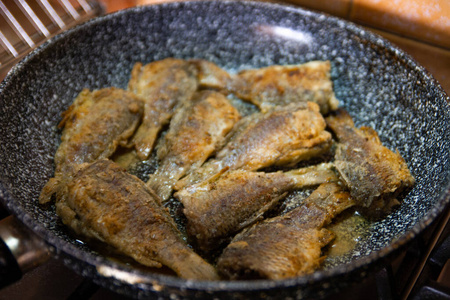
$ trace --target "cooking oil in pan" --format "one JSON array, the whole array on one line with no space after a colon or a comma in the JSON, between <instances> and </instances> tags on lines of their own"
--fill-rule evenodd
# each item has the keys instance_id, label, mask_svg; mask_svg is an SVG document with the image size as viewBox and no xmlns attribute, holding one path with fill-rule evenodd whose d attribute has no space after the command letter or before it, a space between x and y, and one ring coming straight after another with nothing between
<instances>
[{"instance_id":1,"label":"cooking oil in pan","mask_svg":"<svg viewBox=\"0 0 450 300\"><path fill-rule=\"evenodd\" d=\"M333 223L326 227L335 234L335 238L331 244L327 247L325 252L327 256L323 267L332 266L339 263L340 258L350 253L356 246L358 242L364 239L370 225L370 221L354 210L348 210L336 218Z\"/></svg>"}]
</instances>

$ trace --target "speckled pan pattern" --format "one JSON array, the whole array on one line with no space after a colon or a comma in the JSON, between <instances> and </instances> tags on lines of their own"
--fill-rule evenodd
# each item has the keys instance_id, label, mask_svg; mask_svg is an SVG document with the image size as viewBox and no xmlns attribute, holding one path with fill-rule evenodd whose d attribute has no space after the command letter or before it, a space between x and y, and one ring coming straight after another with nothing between
<instances>
[{"instance_id":1,"label":"speckled pan pattern","mask_svg":"<svg viewBox=\"0 0 450 300\"><path fill-rule=\"evenodd\" d=\"M444 210L450 199L450 113L449 98L429 73L406 54L383 39L352 24L332 17L278 4L242 2L199 1L135 8L99 18L55 37L28 56L12 70L0 87L0 197L10 211L51 245L55 254L76 271L117 292L138 298L156 294L161 297L188 298L213 296L219 298L285 298L317 298L332 293L364 276L419 233ZM305 277L279 281L217 282L191 282L168 276L144 273L105 259L68 235L59 222L53 210L38 206L38 193L53 173L53 156L59 141L57 126L61 115L82 88L98 89L109 86L126 87L132 66L137 60L145 63L171 56L183 58L201 58L210 60L231 71L274 64L296 64L314 60L331 60L332 76L337 97L354 118L358 126L367 125L376 129L385 145L403 155L417 180L415 187L406 195L399 209L371 226L365 239L337 266Z\"/></svg>"}]
</instances>

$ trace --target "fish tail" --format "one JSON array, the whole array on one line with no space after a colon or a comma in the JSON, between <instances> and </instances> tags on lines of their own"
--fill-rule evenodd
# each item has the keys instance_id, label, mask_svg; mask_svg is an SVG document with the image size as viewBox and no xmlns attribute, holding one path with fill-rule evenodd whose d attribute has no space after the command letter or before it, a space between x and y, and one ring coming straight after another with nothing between
<instances>
[{"instance_id":1,"label":"fish tail","mask_svg":"<svg viewBox=\"0 0 450 300\"><path fill-rule=\"evenodd\" d=\"M61 181L59 177L52 177L54 178L50 178L41 191L39 198L39 202L40 204L44 204L48 203L52 201L52 196L57 193L60 187Z\"/></svg>"}]
</instances>

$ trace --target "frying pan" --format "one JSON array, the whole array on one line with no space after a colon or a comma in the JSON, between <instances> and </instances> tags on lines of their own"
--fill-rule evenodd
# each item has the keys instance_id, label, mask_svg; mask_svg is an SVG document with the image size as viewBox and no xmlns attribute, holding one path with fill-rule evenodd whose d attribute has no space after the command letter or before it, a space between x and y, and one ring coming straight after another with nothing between
<instances>
[{"instance_id":1,"label":"frying pan","mask_svg":"<svg viewBox=\"0 0 450 300\"><path fill-rule=\"evenodd\" d=\"M151 297L192 298L318 298L328 295L361 279L394 256L446 210L450 199L450 113L449 98L433 77L409 56L382 38L355 25L337 18L293 7L264 2L194 1L133 8L95 19L52 38L14 67L0 86L0 198L11 214L33 232L49 251L76 272L100 285L119 293L137 298ZM167 57L200 58L212 61L232 72L246 68L261 67L273 64L296 64L314 60L331 60L332 75L336 96L353 117L357 126L366 125L376 129L383 143L391 149L397 149L405 159L417 181L413 189L404 195L399 208L381 220L373 222L360 242L334 265L307 276L282 280L198 282L140 270L119 262L108 259L73 237L60 222L53 208L38 205L38 196L42 187L54 173L53 156L59 143L60 133L56 128L61 114L83 88L96 89L112 86L126 88L132 66L137 60L146 63Z\"/></svg>"}]
</instances>

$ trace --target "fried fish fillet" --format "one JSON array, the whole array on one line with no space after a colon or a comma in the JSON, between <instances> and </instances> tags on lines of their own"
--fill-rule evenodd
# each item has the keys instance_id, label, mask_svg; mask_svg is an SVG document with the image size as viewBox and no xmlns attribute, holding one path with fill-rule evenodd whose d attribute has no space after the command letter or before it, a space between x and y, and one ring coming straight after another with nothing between
<instances>
[{"instance_id":1,"label":"fried fish fillet","mask_svg":"<svg viewBox=\"0 0 450 300\"><path fill-rule=\"evenodd\" d=\"M335 156L335 166L343 180L349 189L352 196L359 205L366 208L369 214L377 215L382 214L387 211L394 205L398 203L396 199L397 195L404 190L414 185L415 179L411 174L405 161L398 152L394 152L383 146L375 130L369 127L355 128L353 121L349 114L344 109L339 109L335 114L327 117L327 124L336 135L339 142Z\"/></svg>"},{"instance_id":2,"label":"fried fish fillet","mask_svg":"<svg viewBox=\"0 0 450 300\"><path fill-rule=\"evenodd\" d=\"M241 119L227 137L225 146L211 159L205 163L198 169L177 182L174 189L178 190L185 186L199 182L218 173L225 168L232 170L238 169L254 171L269 166L291 166L303 160L307 160L328 151L331 145L331 134L325 130L326 123L319 111L318 105L312 102L296 103L281 107L273 107L266 112L253 114Z\"/></svg>"},{"instance_id":3,"label":"fried fish fillet","mask_svg":"<svg viewBox=\"0 0 450 300\"><path fill-rule=\"evenodd\" d=\"M218 279L215 269L189 248L168 212L161 204L159 197L140 180L127 172L112 161L106 159L102 159L89 164L80 165L78 170L57 192L56 211L64 224L68 226L77 234L107 243L126 255L131 257L141 264L152 267L160 267L164 265L170 268L183 278L201 280L213 280Z\"/></svg>"},{"instance_id":4,"label":"fried fish fillet","mask_svg":"<svg viewBox=\"0 0 450 300\"><path fill-rule=\"evenodd\" d=\"M235 75L229 89L240 98L251 102L260 107L263 111L275 105L284 105L295 102L305 102L309 101L317 103L319 105L321 113L325 114L333 110L337 109L339 103L335 96L331 79L330 74L331 65L329 61L313 61L299 65L275 65L259 69L244 70Z\"/></svg>"},{"instance_id":5,"label":"fried fish fillet","mask_svg":"<svg viewBox=\"0 0 450 300\"><path fill-rule=\"evenodd\" d=\"M144 118L132 140L135 146L138 156L141 160L145 160L150 154L153 148L156 139L163 126L169 122L177 105L190 99L196 90L198 85L196 68L191 64L184 60L172 58L168 58L161 60L152 62L143 66L141 63L136 63L133 67L128 85L129 90L145 100Z\"/></svg>"},{"instance_id":6,"label":"fried fish fillet","mask_svg":"<svg viewBox=\"0 0 450 300\"><path fill-rule=\"evenodd\" d=\"M62 172L66 171L67 166L87 162L91 162L99 158L107 158L114 152L117 146L127 144L128 138L132 135L136 128L142 115L143 109L143 102L131 93L117 88L105 88L99 90L91 91L84 89L77 97L67 111L63 112L63 118L59 125L63 129L61 139L61 143L55 155L56 173Z\"/></svg>"},{"instance_id":7,"label":"fried fish fillet","mask_svg":"<svg viewBox=\"0 0 450 300\"><path fill-rule=\"evenodd\" d=\"M49 202L54 189L59 183L59 177L64 174L71 173L74 166L81 163L92 162L97 159L106 158L112 155L118 146L127 144L129 138L133 134L141 119L144 103L132 93L116 88L106 88L94 91L83 90L77 97L69 108L63 114L63 118L58 127L63 127L60 145L56 152L54 159L55 163L55 176L47 184L41 192L40 203Z\"/></svg>"},{"instance_id":8,"label":"fried fish fillet","mask_svg":"<svg viewBox=\"0 0 450 300\"><path fill-rule=\"evenodd\" d=\"M224 95L217 92L204 90L195 94L191 100L179 106L172 119L167 133L157 147L157 156L160 161L159 166L155 173L151 175L148 184L165 202L171 195L172 189L176 182L183 176L201 166L207 159L212 154L216 151L218 146L240 118L240 114L229 102Z\"/></svg>"},{"instance_id":9,"label":"fried fish fillet","mask_svg":"<svg viewBox=\"0 0 450 300\"><path fill-rule=\"evenodd\" d=\"M343 190L335 183L326 183L321 185L307 198L303 204L282 216L277 217L258 223L238 234L225 249L218 260L217 267L219 272L223 277L234 280L239 279L281 279L304 275L311 273L319 267L324 258L322 254L322 248L332 241L334 235L324 227L337 215L354 204L349 194Z\"/></svg>"},{"instance_id":10,"label":"fried fish fillet","mask_svg":"<svg viewBox=\"0 0 450 300\"><path fill-rule=\"evenodd\" d=\"M192 59L188 61L197 69L197 76L200 88L205 88L218 90L228 94L232 81L232 76L228 72L212 62L206 60L198 59Z\"/></svg>"},{"instance_id":11,"label":"fried fish fillet","mask_svg":"<svg viewBox=\"0 0 450 300\"><path fill-rule=\"evenodd\" d=\"M269 173L238 170L231 171L183 189L175 193L175 197L185 206L183 211L187 219L187 233L198 248L205 252L216 248L231 236L235 234L245 227L260 219L265 212L272 207L290 191L294 189L302 188L338 180L331 163L319 165L285 172L277 172Z\"/></svg>"}]
</instances>

